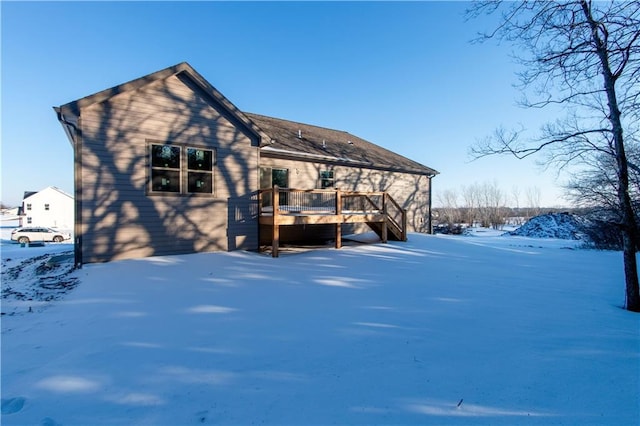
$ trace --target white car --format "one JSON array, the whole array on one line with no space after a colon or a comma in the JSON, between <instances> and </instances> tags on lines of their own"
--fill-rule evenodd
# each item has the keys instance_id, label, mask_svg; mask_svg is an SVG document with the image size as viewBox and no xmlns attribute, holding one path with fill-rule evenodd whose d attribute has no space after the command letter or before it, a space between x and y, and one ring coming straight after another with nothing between
<instances>
[{"instance_id":1,"label":"white car","mask_svg":"<svg viewBox=\"0 0 640 426\"><path fill-rule=\"evenodd\" d=\"M13 230L11 234L11 240L16 241L23 244L33 242L62 242L71 238L70 234L49 228L43 227L21 227Z\"/></svg>"}]
</instances>

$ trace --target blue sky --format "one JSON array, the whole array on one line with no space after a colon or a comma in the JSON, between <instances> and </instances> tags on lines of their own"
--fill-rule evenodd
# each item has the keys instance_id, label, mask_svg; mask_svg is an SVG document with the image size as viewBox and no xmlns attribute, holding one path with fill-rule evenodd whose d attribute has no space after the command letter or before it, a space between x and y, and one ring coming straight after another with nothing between
<instances>
[{"instance_id":1,"label":"blue sky","mask_svg":"<svg viewBox=\"0 0 640 426\"><path fill-rule=\"evenodd\" d=\"M478 183L495 182L510 196L514 187L520 188L522 205L527 188L539 187L543 206L566 205L554 171L544 171L533 161L499 157L469 161L468 147L500 126L522 125L535 130L550 114L516 107L519 92L513 88L518 69L509 57L510 48L493 43L470 44L477 32L491 27L490 17L466 23L463 12L468 3L458 2L14 2L1 1L1 13L2 203L19 205L24 191L39 190L52 185L73 192L73 152L52 108L186 60L241 110L348 131L440 171L434 182L434 204L442 191Z\"/></svg>"}]
</instances>

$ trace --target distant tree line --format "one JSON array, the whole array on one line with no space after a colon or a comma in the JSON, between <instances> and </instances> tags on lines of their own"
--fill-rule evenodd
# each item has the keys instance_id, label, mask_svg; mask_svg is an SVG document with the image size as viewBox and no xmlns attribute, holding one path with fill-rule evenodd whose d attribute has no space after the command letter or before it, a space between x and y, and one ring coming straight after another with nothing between
<instances>
[{"instance_id":1,"label":"distant tree line","mask_svg":"<svg viewBox=\"0 0 640 426\"><path fill-rule=\"evenodd\" d=\"M580 217L582 225L580 230L597 249L614 250L622 250L624 242L620 224L622 214L616 200L616 178L605 164L572 175L571 179L564 186L565 198L572 203L572 207L542 207L540 202L541 196L540 188L530 187L523 192L515 185L509 194L494 183L475 183L457 190L449 189L438 194L433 212L434 229L435 233L461 233L466 227L477 226L499 230L506 225L521 225L530 219L542 214L553 213L571 213ZM633 149L630 156L630 190L635 219L640 222L640 165L640 149ZM610 161L610 157L602 157L601 162ZM635 249L640 252L640 243Z\"/></svg>"},{"instance_id":2,"label":"distant tree line","mask_svg":"<svg viewBox=\"0 0 640 426\"><path fill-rule=\"evenodd\" d=\"M518 187L514 186L510 193L505 192L496 182L484 182L464 186L458 191L451 189L445 190L437 196L434 210L434 222L437 227L454 233L462 227L475 225L488 228L501 229L509 222L520 225L530 218L539 215L542 209L540 204L541 192L538 187L530 187L525 190L523 203L522 192Z\"/></svg>"}]
</instances>

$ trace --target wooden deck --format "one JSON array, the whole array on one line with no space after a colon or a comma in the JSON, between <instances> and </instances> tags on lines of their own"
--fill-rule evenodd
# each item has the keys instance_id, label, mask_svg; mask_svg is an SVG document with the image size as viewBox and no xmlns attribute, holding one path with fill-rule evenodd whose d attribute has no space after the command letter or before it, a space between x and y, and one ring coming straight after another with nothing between
<instances>
[{"instance_id":1,"label":"wooden deck","mask_svg":"<svg viewBox=\"0 0 640 426\"><path fill-rule=\"evenodd\" d=\"M259 225L271 226L272 256L278 258L280 241L280 226L331 224L335 225L335 247L339 249L342 245L341 225L348 223L366 223L385 243L390 239L400 241L406 241L406 211L391 197L385 192L365 192L343 191L338 189L306 190L287 188L276 187L259 191Z\"/></svg>"}]
</instances>

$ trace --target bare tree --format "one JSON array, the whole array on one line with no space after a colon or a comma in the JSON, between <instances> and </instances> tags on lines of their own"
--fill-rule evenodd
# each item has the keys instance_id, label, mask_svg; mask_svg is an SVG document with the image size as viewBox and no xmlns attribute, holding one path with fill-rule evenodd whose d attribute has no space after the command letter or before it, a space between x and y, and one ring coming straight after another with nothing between
<instances>
[{"instance_id":1,"label":"bare tree","mask_svg":"<svg viewBox=\"0 0 640 426\"><path fill-rule=\"evenodd\" d=\"M612 212L617 216L616 223L620 223L622 219L618 208L617 187L618 181L616 173L615 159L613 155L596 152L592 156L586 157L584 163L588 165L571 174L571 178L565 186L567 197L577 206L592 209L600 209ZM633 209L637 217L640 212L640 168L633 166L640 163L640 147L637 142L626 144L626 150L629 167L629 190Z\"/></svg>"},{"instance_id":2,"label":"bare tree","mask_svg":"<svg viewBox=\"0 0 640 426\"><path fill-rule=\"evenodd\" d=\"M521 191L520 187L513 185L511 191L511 199L515 214L512 219L512 223L517 225L521 225L524 221L522 216L520 207Z\"/></svg>"},{"instance_id":3,"label":"bare tree","mask_svg":"<svg viewBox=\"0 0 640 426\"><path fill-rule=\"evenodd\" d=\"M565 186L567 196L575 205L584 209L585 215L589 220L585 224L584 230L596 247L600 248L620 250L624 246L619 226L623 219L618 207L617 190L617 181L615 173L615 157L598 153L591 158L590 167L583 168L572 174L571 178ZM640 170L631 165L639 164L640 152L638 144L627 144L627 156L629 163L629 191L635 216L637 222L640 212Z\"/></svg>"},{"instance_id":4,"label":"bare tree","mask_svg":"<svg viewBox=\"0 0 640 426\"><path fill-rule=\"evenodd\" d=\"M463 205L460 209L463 213L461 219L471 227L477 222L484 227L493 227L498 230L503 227L506 217L505 208L506 200L506 195L499 187L497 182L476 183L478 182L462 187L462 199Z\"/></svg>"},{"instance_id":5,"label":"bare tree","mask_svg":"<svg viewBox=\"0 0 640 426\"><path fill-rule=\"evenodd\" d=\"M515 186L512 186L511 191L512 203L513 207L519 210L520 206L520 202L521 190L517 185L513 185Z\"/></svg>"},{"instance_id":6,"label":"bare tree","mask_svg":"<svg viewBox=\"0 0 640 426\"><path fill-rule=\"evenodd\" d=\"M531 187L527 187L526 191L527 207L527 219L537 216L541 213L541 192L539 187L533 186Z\"/></svg>"},{"instance_id":7,"label":"bare tree","mask_svg":"<svg viewBox=\"0 0 640 426\"><path fill-rule=\"evenodd\" d=\"M502 229L506 221L505 214L505 207L506 197L496 182L485 182L485 183L478 185L478 192L480 195L480 209L481 225L484 227L491 227L495 229Z\"/></svg>"},{"instance_id":8,"label":"bare tree","mask_svg":"<svg viewBox=\"0 0 640 426\"><path fill-rule=\"evenodd\" d=\"M472 185L462 187L462 193L463 207L465 211L465 215L464 220L468 225L468 226L473 227L477 218L480 205L480 196L478 186L477 184L470 184Z\"/></svg>"},{"instance_id":9,"label":"bare tree","mask_svg":"<svg viewBox=\"0 0 640 426\"><path fill-rule=\"evenodd\" d=\"M547 155L545 162L561 167L567 167L596 152L613 156L617 207L621 219L619 224L623 241L626 307L630 311L640 312L640 296L636 258L637 226L629 190L629 165L626 153L625 137L635 132L640 113L640 9L640 1L613 1L567 0L562 1L526 0L517 2L485 1L475 3L468 13L472 17L487 13L502 12L500 24L492 32L483 35L481 39L497 38L520 47L517 58L525 70L519 75L522 91L532 97L523 99L523 106L530 108L562 107L566 117L545 125L538 136L528 137L522 129L514 130L498 129L494 136L473 147L472 154L476 157L495 154L510 154L520 158L543 152Z\"/></svg>"},{"instance_id":10,"label":"bare tree","mask_svg":"<svg viewBox=\"0 0 640 426\"><path fill-rule=\"evenodd\" d=\"M461 223L461 214L458 205L458 196L455 190L448 189L442 192L438 196L438 201L441 207L438 209L439 217L439 223L448 225L451 228Z\"/></svg>"}]
</instances>

